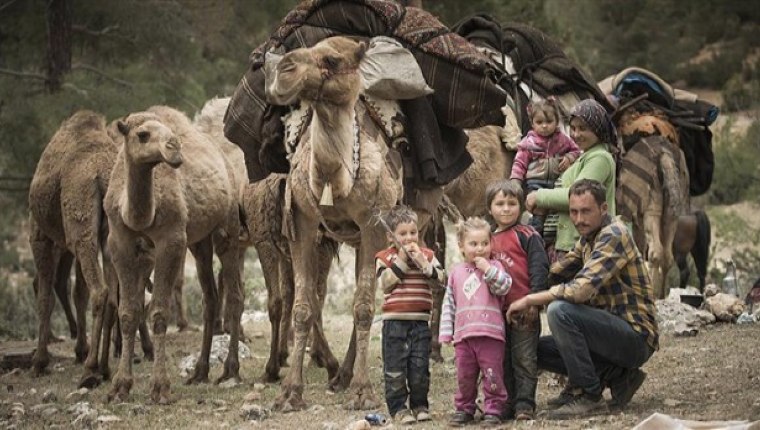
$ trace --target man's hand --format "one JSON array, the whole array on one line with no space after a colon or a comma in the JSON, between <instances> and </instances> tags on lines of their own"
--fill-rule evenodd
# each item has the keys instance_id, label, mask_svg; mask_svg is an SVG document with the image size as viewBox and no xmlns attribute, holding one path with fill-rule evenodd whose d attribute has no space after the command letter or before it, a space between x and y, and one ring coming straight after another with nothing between
<instances>
[{"instance_id":1,"label":"man's hand","mask_svg":"<svg viewBox=\"0 0 760 430\"><path fill-rule=\"evenodd\" d=\"M489 261L482 257L474 257L473 262L477 269L478 269L484 273L484 274L489 270L491 266Z\"/></svg>"},{"instance_id":2,"label":"man's hand","mask_svg":"<svg viewBox=\"0 0 760 430\"><path fill-rule=\"evenodd\" d=\"M535 324L539 316L539 312L540 308L536 306L530 306L524 311L518 314L513 315L514 321L510 321L508 322L513 323L517 326L523 328L528 328L535 327Z\"/></svg>"},{"instance_id":3,"label":"man's hand","mask_svg":"<svg viewBox=\"0 0 760 430\"><path fill-rule=\"evenodd\" d=\"M520 314L524 312L531 307L528 301L528 296L524 296L511 304L508 309L506 315L507 321L512 322L517 322L515 318Z\"/></svg>"},{"instance_id":4,"label":"man's hand","mask_svg":"<svg viewBox=\"0 0 760 430\"><path fill-rule=\"evenodd\" d=\"M537 204L536 199L537 199L536 192L534 191L532 192L531 192L526 196L525 203L526 210L532 213L536 208Z\"/></svg>"}]
</instances>

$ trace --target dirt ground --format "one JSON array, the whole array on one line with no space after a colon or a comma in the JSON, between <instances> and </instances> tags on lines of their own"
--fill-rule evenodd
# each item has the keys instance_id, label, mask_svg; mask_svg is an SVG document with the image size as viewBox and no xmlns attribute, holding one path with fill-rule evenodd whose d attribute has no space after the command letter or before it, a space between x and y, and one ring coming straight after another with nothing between
<instances>
[{"instance_id":1,"label":"dirt ground","mask_svg":"<svg viewBox=\"0 0 760 430\"><path fill-rule=\"evenodd\" d=\"M255 390L261 394L256 403L268 409L279 390L278 384L253 386L263 369L268 349L268 322L258 322L246 329L254 336L250 345L253 357L241 361L242 384L229 388L212 385L184 386L179 375L178 364L183 357L199 350L200 332L178 333L172 330L168 336L169 370L176 402L169 406L152 405L148 397L151 363L143 362L134 366L136 378L129 403L109 404L105 402L107 385L82 395L73 394L82 369L73 363L73 342L67 341L52 345L54 357L49 375L34 379L25 371L0 374L0 428L81 428L82 424L72 424L76 417L68 408L81 401L89 402L100 416L116 416L120 421L96 423L92 427L156 429L193 428L340 429L363 416L367 412L343 410L346 393L326 393L326 372L313 366L307 366L305 397L310 407L304 411L286 414L273 413L261 421L245 421L240 412L245 396ZM500 428L526 428L609 429L630 428L655 412L696 420L731 419L760 420L760 371L757 364L757 340L760 335L760 325L742 325L720 324L703 329L696 337L678 338L666 334L662 337L661 348L645 366L648 378L625 412L567 421L548 421L540 418L532 422L506 423ZM419 429L444 428L452 407L452 398L455 391L455 369L451 361L452 349L444 349L445 363L432 363L431 410L434 421L412 426ZM327 317L327 333L336 354L342 357L350 331L350 317L341 315ZM378 399L382 400L382 365L380 357L380 322L373 326L371 346L370 371ZM560 388L548 374L542 374L539 381L538 396L539 411L543 410L547 399L557 394ZM51 391L57 399L47 406L39 406L46 391ZM211 373L212 379L221 373L221 367L213 367ZM25 412L19 417L13 417L12 410L20 408Z\"/></svg>"}]
</instances>

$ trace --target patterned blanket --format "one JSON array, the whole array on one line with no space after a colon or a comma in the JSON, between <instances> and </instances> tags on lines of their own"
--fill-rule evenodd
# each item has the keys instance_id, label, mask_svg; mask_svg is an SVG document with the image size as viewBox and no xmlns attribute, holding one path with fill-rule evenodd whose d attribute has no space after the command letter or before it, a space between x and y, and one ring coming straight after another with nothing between
<instances>
[{"instance_id":1,"label":"patterned blanket","mask_svg":"<svg viewBox=\"0 0 760 430\"><path fill-rule=\"evenodd\" d=\"M382 35L392 37L401 42L415 57L429 86L433 88L432 105L437 121L444 126L459 128L471 128L486 125L502 125L504 120L500 107L504 105L506 94L496 83L501 74L491 66L486 57L461 37L453 33L430 14L418 8L406 8L391 0L307 0L300 4L286 16L268 40L252 53L250 67L239 83L232 97L225 119L225 136L245 151L250 179L255 180L262 178L272 171L287 171L287 166L276 156L275 162L271 162L272 154L282 150L282 126L277 123L287 108L270 106L265 99L263 67L265 52L285 53L296 48L312 46L319 41L330 36L343 35L367 38Z\"/></svg>"}]
</instances>

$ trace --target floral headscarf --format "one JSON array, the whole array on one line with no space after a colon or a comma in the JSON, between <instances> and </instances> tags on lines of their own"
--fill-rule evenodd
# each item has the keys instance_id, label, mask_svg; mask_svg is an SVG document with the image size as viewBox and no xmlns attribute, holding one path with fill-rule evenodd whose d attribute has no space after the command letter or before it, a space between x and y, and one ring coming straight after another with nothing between
<instances>
[{"instance_id":1,"label":"floral headscarf","mask_svg":"<svg viewBox=\"0 0 760 430\"><path fill-rule=\"evenodd\" d=\"M574 107L570 113L570 121L574 117L578 117L582 119L594 133L598 137L601 142L606 144L613 148L617 147L617 136L615 127L606 111L604 107L595 100L591 99L586 99L581 101Z\"/></svg>"}]
</instances>

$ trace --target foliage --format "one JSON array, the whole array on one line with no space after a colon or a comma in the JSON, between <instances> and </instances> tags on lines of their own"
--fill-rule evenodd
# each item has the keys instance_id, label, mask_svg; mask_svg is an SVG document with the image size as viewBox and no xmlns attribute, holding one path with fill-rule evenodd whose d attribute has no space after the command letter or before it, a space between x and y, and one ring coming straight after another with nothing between
<instances>
[{"instance_id":1,"label":"foliage","mask_svg":"<svg viewBox=\"0 0 760 430\"><path fill-rule=\"evenodd\" d=\"M711 204L732 204L746 199L757 202L760 189L760 129L760 121L755 121L745 133L740 135L731 132L730 124L722 127L720 132L715 135L713 141L715 149L715 166L713 180L708 196Z\"/></svg>"}]
</instances>

